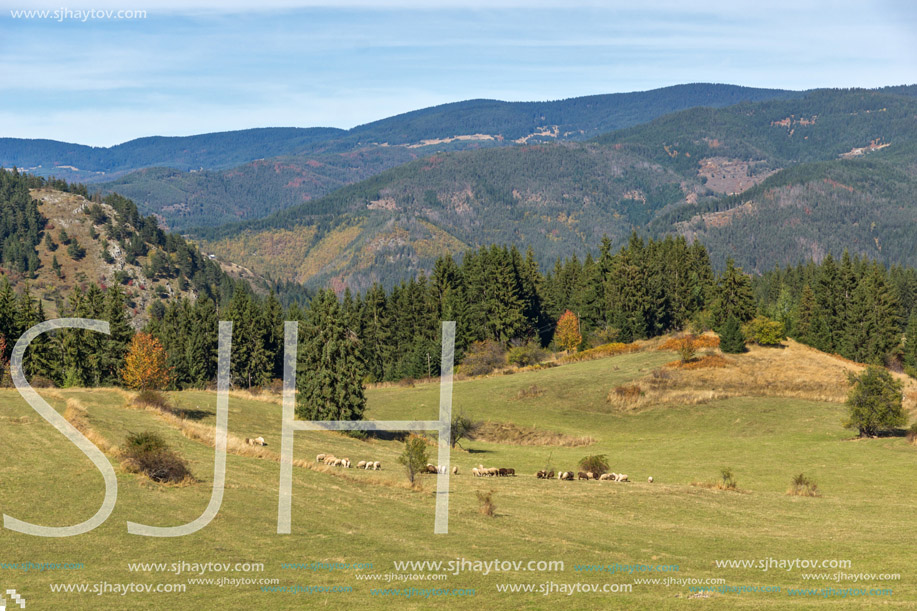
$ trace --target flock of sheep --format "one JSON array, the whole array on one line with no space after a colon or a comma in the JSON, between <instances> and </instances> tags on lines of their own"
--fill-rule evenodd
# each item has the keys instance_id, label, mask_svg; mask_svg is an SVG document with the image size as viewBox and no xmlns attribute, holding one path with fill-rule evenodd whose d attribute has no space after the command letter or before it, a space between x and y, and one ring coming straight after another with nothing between
<instances>
[{"instance_id":1,"label":"flock of sheep","mask_svg":"<svg viewBox=\"0 0 917 611\"><path fill-rule=\"evenodd\" d=\"M580 471L575 474L571 471L563 471L557 474L557 480L573 481L574 479L622 482L630 482L628 474L606 473L597 476L592 472L586 472ZM474 477L495 477L516 476L514 468L502 468L486 467L480 465L471 470ZM353 463L347 458L337 458L331 454L322 454L316 455L316 462L332 466L340 466L346 468L351 468ZM363 460L356 463L356 468L368 470L381 470L381 461ZM426 464L425 472L431 474L445 474L448 470L446 466L440 465ZM540 470L534 475L539 479L555 479L555 471ZM459 474L459 466L453 466L450 471L454 476ZM246 439L246 442L256 442L261 441L261 445L265 445L262 438ZM647 482L652 483L655 479L649 475Z\"/></svg>"},{"instance_id":2,"label":"flock of sheep","mask_svg":"<svg viewBox=\"0 0 917 611\"><path fill-rule=\"evenodd\" d=\"M511 468L487 468L480 464L478 467L472 469L472 474L476 477L511 476L515 476L515 470Z\"/></svg>"},{"instance_id":3,"label":"flock of sheep","mask_svg":"<svg viewBox=\"0 0 917 611\"><path fill-rule=\"evenodd\" d=\"M346 468L351 468L353 463L347 458L337 458L330 454L318 454L316 457L316 462L325 464L331 466L340 466ZM356 463L356 468L368 470L381 470L381 461L367 461L363 460Z\"/></svg>"},{"instance_id":4,"label":"flock of sheep","mask_svg":"<svg viewBox=\"0 0 917 611\"><path fill-rule=\"evenodd\" d=\"M613 481L618 482L630 482L628 474L606 473L597 476L592 472L586 472L578 471L574 477L574 472L570 471L563 471L557 474L557 479L562 480L573 481L574 479L585 480ZM536 473L536 478L541 479L554 479L555 475L554 471L541 470ZM652 483L654 480L652 476L648 476L648 483Z\"/></svg>"}]
</instances>

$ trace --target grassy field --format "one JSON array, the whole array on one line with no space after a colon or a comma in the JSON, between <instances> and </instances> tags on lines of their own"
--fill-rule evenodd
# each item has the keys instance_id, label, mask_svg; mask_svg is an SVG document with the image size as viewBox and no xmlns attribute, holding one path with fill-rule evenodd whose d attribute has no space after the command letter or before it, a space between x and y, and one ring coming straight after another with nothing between
<instances>
[{"instance_id":1,"label":"grassy field","mask_svg":"<svg viewBox=\"0 0 917 611\"><path fill-rule=\"evenodd\" d=\"M40 391L58 411L80 412L95 434L117 447L129 432L157 431L188 460L198 483L167 487L118 469L119 501L111 518L91 533L67 539L37 538L0 529L0 589L16 589L33 609L247 609L401 607L569 609L767 608L883 605L908 608L917 606L917 588L909 568L917 564L917 551L908 538L917 496L911 477L917 467L917 450L901 437L857 441L842 426L846 408L836 400L809 400L804 384L785 397L766 379L748 385L746 397L728 380L750 362L792 374L804 361L822 363L823 376L810 391L823 394L826 381L852 365L794 347L731 357L727 369L678 373L666 381L667 387L724 386L722 393L705 402L674 402L655 390L660 403L627 410L606 401L610 390L621 384L649 385L675 353L652 350L536 371L455 382L453 408L476 419L561 435L595 440L588 446L532 445L469 441L451 455L461 474L451 479L449 535L433 535L435 477L422 476L420 490L410 489L396 459L403 444L394 440L357 440L335 433L296 433L295 458L306 461L293 470L293 535L276 535L280 409L278 397L234 393L230 400L229 429L236 439L263 435L268 444L258 455L229 454L224 502L214 522L194 535L168 540L128 535L126 521L165 526L193 521L208 504L213 473L213 449L196 437L215 423L215 394L190 391L169 394L170 401L193 417L181 422L132 406L130 394L114 389ZM0 423L4 450L0 456L0 511L20 519L46 525L67 525L90 518L102 500L102 477L88 460L9 389L0 391ZM369 419L434 419L438 411L438 384L369 389ZM385 580L392 574L439 574L430 570L395 570L395 561L449 561L461 558L473 561L564 561L563 571L462 571L442 579ZM627 473L633 483L543 481L533 477L538 469L572 470L586 454L607 454L613 471ZM52 593L53 584L104 584L183 584L182 593ZM849 560L846 568L717 568L716 560L768 560ZM263 571L218 571L130 570L129 563L264 563ZM310 463L318 452L383 462L382 471L343 470ZM617 565L677 565L678 571L632 574L576 570L581 565ZM789 589L891 589L891 595L834 597L790 595ZM474 596L382 596L373 590L408 589L474 589ZM787 496L792 475L802 472L817 481L821 497ZM631 584L631 592L565 594L570 584ZM711 578L731 587L781 588L779 592L692 592ZM803 579L802 574L900 574L900 580ZM516 478L473 478L469 469L477 465L514 467ZM716 482L724 466L734 470L738 492L695 485ZM82 563L82 569L21 570L7 563ZM283 568L283 563L360 563L361 568ZM479 513L478 492L494 491L495 518ZM349 592L264 591L277 586L353 588ZM506 584L534 584L533 593L498 591ZM634 583L647 578L683 580L679 583ZM229 581L277 579L270 585Z\"/></svg>"}]
</instances>

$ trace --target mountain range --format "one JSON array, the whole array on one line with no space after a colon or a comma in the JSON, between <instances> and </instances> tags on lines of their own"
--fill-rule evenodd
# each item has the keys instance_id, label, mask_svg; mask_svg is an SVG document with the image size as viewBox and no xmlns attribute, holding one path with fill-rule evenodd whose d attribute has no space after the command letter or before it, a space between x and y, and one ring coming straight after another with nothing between
<instances>
[{"instance_id":1,"label":"mountain range","mask_svg":"<svg viewBox=\"0 0 917 611\"><path fill-rule=\"evenodd\" d=\"M730 258L751 272L847 250L892 264L917 264L912 236L917 152L917 88L908 86L878 89L787 91L700 84L535 104L474 100L420 110L347 130L275 128L180 138L146 138L103 150L52 142L0 139L0 163L45 174L69 164L96 190L116 191L135 200L141 212L155 214L164 226L190 234L207 253L273 279L364 290L377 281L387 286L428 269L437 256L495 242L530 247L545 268L563 257L595 251L603 234L621 245L633 231L655 237L675 232L703 241L718 267Z\"/></svg>"}]
</instances>

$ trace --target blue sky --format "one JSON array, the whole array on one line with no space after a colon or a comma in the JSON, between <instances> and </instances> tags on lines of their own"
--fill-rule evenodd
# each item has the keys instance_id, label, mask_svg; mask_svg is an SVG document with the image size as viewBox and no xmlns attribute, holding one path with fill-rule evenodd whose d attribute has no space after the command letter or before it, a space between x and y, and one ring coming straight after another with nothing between
<instances>
[{"instance_id":1,"label":"blue sky","mask_svg":"<svg viewBox=\"0 0 917 611\"><path fill-rule=\"evenodd\" d=\"M0 136L46 138L106 146L146 135L180 135L264 126L332 126L345 128L420 107L471 98L538 100L647 89L686 82L717 82L796 89L917 83L917 10L911 2L769 2L767 7L735 1L638 3L613 1L428 0L424 1L316 0L209 1L83 0L79 3L0 0ZM146 20L103 20L12 19L11 9L146 10Z\"/></svg>"}]
</instances>

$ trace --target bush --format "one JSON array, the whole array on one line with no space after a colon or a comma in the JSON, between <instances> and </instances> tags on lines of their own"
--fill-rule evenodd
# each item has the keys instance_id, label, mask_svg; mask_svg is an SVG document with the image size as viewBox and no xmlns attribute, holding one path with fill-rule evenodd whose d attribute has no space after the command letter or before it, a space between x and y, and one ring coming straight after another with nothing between
<instances>
[{"instance_id":1,"label":"bush","mask_svg":"<svg viewBox=\"0 0 917 611\"><path fill-rule=\"evenodd\" d=\"M802 472L791 479L791 486L787 493L787 494L797 496L818 496L817 483L807 477Z\"/></svg>"},{"instance_id":2,"label":"bush","mask_svg":"<svg viewBox=\"0 0 917 611\"><path fill-rule=\"evenodd\" d=\"M745 339L739 321L734 316L730 316L718 331L720 339L720 348L723 352L735 354L745 352Z\"/></svg>"},{"instance_id":3,"label":"bush","mask_svg":"<svg viewBox=\"0 0 917 611\"><path fill-rule=\"evenodd\" d=\"M511 364L522 367L536 365L546 358L547 352L541 348L536 342L531 342L523 346L515 347L510 349L507 355L507 361Z\"/></svg>"},{"instance_id":4,"label":"bush","mask_svg":"<svg viewBox=\"0 0 917 611\"><path fill-rule=\"evenodd\" d=\"M468 376L472 376L485 375L504 365L506 363L502 346L497 342L490 340L481 341L475 342L469 347L468 352L461 364L461 373Z\"/></svg>"},{"instance_id":5,"label":"bush","mask_svg":"<svg viewBox=\"0 0 917 611\"><path fill-rule=\"evenodd\" d=\"M680 338L679 337L678 350L680 357L682 363L687 363L691 361L695 358L696 352L695 337L691 334L687 334Z\"/></svg>"},{"instance_id":6,"label":"bush","mask_svg":"<svg viewBox=\"0 0 917 611\"><path fill-rule=\"evenodd\" d=\"M610 469L606 455L590 455L592 456L587 456L580 460L578 464L580 468L587 472L592 472L596 478L605 473Z\"/></svg>"},{"instance_id":7,"label":"bush","mask_svg":"<svg viewBox=\"0 0 917 611\"><path fill-rule=\"evenodd\" d=\"M138 404L147 406L166 411L171 411L172 407L165 395L158 391L150 389L146 389L138 392L134 400Z\"/></svg>"},{"instance_id":8,"label":"bush","mask_svg":"<svg viewBox=\"0 0 917 611\"><path fill-rule=\"evenodd\" d=\"M421 436L413 435L406 440L402 454L398 457L398 462L404 466L409 482L413 484L417 474L423 471L428 463L427 443Z\"/></svg>"},{"instance_id":9,"label":"bush","mask_svg":"<svg viewBox=\"0 0 917 611\"><path fill-rule=\"evenodd\" d=\"M123 452L125 468L129 471L142 473L154 481L162 483L177 483L189 478L191 474L184 460L176 453L169 448L161 436L155 433L147 432L129 434L126 439L125 448Z\"/></svg>"},{"instance_id":10,"label":"bush","mask_svg":"<svg viewBox=\"0 0 917 611\"><path fill-rule=\"evenodd\" d=\"M764 316L758 316L746 324L743 330L745 338L762 346L772 346L779 345L786 337L784 323L770 319Z\"/></svg>"},{"instance_id":11,"label":"bush","mask_svg":"<svg viewBox=\"0 0 917 611\"><path fill-rule=\"evenodd\" d=\"M853 386L848 396L849 419L845 424L845 428L856 428L861 437L878 435L880 432L902 426L907 422L902 406L902 383L894 378L885 368L876 365L868 367L860 376L848 374L850 382Z\"/></svg>"},{"instance_id":12,"label":"bush","mask_svg":"<svg viewBox=\"0 0 917 611\"><path fill-rule=\"evenodd\" d=\"M479 502L479 510L481 514L490 517L494 517L496 508L496 506L493 501L493 491L476 491L476 495Z\"/></svg>"},{"instance_id":13,"label":"bush","mask_svg":"<svg viewBox=\"0 0 917 611\"><path fill-rule=\"evenodd\" d=\"M719 486L723 489L728 490L733 490L737 489L737 483L734 476L732 469L728 467L723 467L721 470L721 482Z\"/></svg>"}]
</instances>

